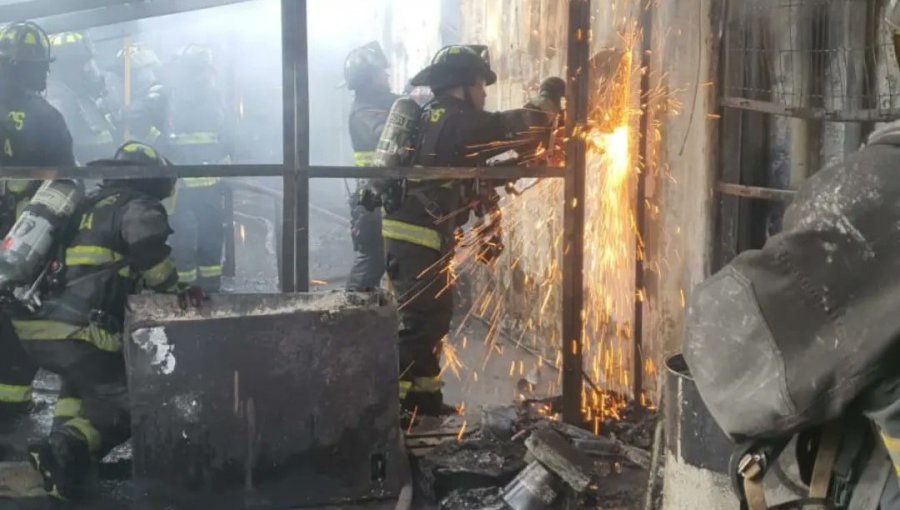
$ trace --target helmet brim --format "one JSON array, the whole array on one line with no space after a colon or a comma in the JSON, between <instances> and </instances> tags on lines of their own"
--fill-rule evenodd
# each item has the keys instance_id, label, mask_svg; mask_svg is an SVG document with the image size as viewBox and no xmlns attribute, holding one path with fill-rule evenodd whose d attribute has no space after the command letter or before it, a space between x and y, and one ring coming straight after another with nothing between
<instances>
[{"instance_id":1,"label":"helmet brim","mask_svg":"<svg viewBox=\"0 0 900 510\"><path fill-rule=\"evenodd\" d=\"M428 66L415 75L409 82L413 87L430 86L434 83L435 67L437 67L433 64ZM480 70L479 73L485 80L485 85L488 86L495 84L497 80L497 75L493 70L488 69L484 70Z\"/></svg>"}]
</instances>

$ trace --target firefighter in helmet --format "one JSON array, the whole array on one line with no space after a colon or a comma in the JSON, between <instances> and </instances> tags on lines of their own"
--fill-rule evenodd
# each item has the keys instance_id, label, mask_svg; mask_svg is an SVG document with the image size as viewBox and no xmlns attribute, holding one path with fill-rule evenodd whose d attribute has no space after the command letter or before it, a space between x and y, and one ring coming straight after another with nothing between
<instances>
[{"instance_id":1,"label":"firefighter in helmet","mask_svg":"<svg viewBox=\"0 0 900 510\"><path fill-rule=\"evenodd\" d=\"M398 209L385 212L382 231L386 248L387 272L400 305L400 395L404 409L422 415L450 413L450 408L443 403L440 360L441 344L449 332L453 307L452 279L449 274L449 266L457 245L457 230L469 221L471 212L495 207L498 197L493 188L505 183L488 181L436 180L415 181L409 178L404 199ZM443 48L434 57L431 64L411 80L411 85L430 87L435 97L423 107L413 164L424 166L483 166L510 146L515 146L519 162L532 159L559 112L565 85L559 78L548 79L542 84L540 94L523 109L493 113L485 112L486 88L498 79L490 66L486 46L453 45ZM503 149L484 149L499 146Z\"/></svg>"},{"instance_id":2,"label":"firefighter in helmet","mask_svg":"<svg viewBox=\"0 0 900 510\"><path fill-rule=\"evenodd\" d=\"M389 64L379 44L373 41L350 52L345 61L344 74L347 87L355 93L349 120L349 127L355 165L361 167L372 166L376 146L393 102L399 97L391 92L387 72ZM378 288L384 271L384 248L381 233L381 211L370 211L359 203L359 194L366 184L362 182L357 182L357 191L350 197L351 213L351 236L356 257L348 279L347 290L365 291Z\"/></svg>"},{"instance_id":3,"label":"firefighter in helmet","mask_svg":"<svg viewBox=\"0 0 900 510\"><path fill-rule=\"evenodd\" d=\"M15 22L0 30L0 131L0 166L74 166L75 162L72 149L72 140L62 115L40 95L45 90L51 61L51 47L49 39L40 27L31 22ZM22 349L5 314L0 314L0 459L20 453L14 434L21 417L26 416L31 405L31 384L37 369ZM14 223L17 216L39 185L38 181L13 180L0 182L0 229L4 236Z\"/></svg>"},{"instance_id":4,"label":"firefighter in helmet","mask_svg":"<svg viewBox=\"0 0 900 510\"><path fill-rule=\"evenodd\" d=\"M166 152L175 163L195 165L210 164L229 164L231 160L228 141L225 132L225 109L221 95L215 84L215 70L211 51L203 46L193 44L183 48L173 63L172 82L172 113L170 131L165 143ZM173 256L182 282L195 283L211 292L217 292L221 287L223 245L225 235L223 193L223 183L217 177L183 178L179 183L174 202L172 217L175 233L172 238Z\"/></svg>"},{"instance_id":5,"label":"firefighter in helmet","mask_svg":"<svg viewBox=\"0 0 900 510\"><path fill-rule=\"evenodd\" d=\"M171 231L161 201L173 193L174 179L167 177L148 177L140 179L107 180L80 205L80 217L74 217L71 240L64 245L60 284L52 284L45 290L43 307L37 313L14 318L13 323L24 349L44 369L58 374L62 380L62 389L54 410L54 426L47 439L28 447L29 460L43 478L49 496L63 500L77 500L83 493L92 464L130 437L129 401L124 359L122 351L126 297L143 289L166 293L178 293L184 307L189 303L198 306L206 297L202 290L179 283L166 241ZM113 159L88 163L109 166L133 166L160 167L170 165L153 147L131 140L120 146Z\"/></svg>"},{"instance_id":6,"label":"firefighter in helmet","mask_svg":"<svg viewBox=\"0 0 900 510\"><path fill-rule=\"evenodd\" d=\"M130 44L117 53L117 58L120 64L115 71L110 95L121 100L122 104L119 116L123 136L149 144L158 144L168 131L170 108L170 90L162 84L157 75L161 62L154 51L139 44Z\"/></svg>"},{"instance_id":7,"label":"firefighter in helmet","mask_svg":"<svg viewBox=\"0 0 900 510\"><path fill-rule=\"evenodd\" d=\"M47 94L48 100L63 114L73 135L75 156L80 163L99 159L113 152L119 143L117 130L113 114L108 108L106 82L96 63L94 46L87 33L73 32L64 32L53 35L50 39L55 60L53 73L48 81Z\"/></svg>"}]
</instances>

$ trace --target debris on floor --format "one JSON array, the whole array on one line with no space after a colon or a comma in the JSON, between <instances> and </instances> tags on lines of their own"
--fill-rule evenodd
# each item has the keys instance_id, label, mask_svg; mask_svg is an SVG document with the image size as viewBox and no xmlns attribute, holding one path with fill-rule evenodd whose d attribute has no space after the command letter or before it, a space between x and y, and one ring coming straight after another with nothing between
<instances>
[{"instance_id":1,"label":"debris on floor","mask_svg":"<svg viewBox=\"0 0 900 510\"><path fill-rule=\"evenodd\" d=\"M622 409L617 420L608 420L601 435L546 417L547 404L530 402L513 405L484 407L479 424L469 426L467 435L451 438L418 455L414 467L414 474L421 496L443 509L484 510L552 510L566 508L591 508L614 509L632 508L643 499L650 459L650 450L656 418L654 410L629 405Z\"/></svg>"}]
</instances>

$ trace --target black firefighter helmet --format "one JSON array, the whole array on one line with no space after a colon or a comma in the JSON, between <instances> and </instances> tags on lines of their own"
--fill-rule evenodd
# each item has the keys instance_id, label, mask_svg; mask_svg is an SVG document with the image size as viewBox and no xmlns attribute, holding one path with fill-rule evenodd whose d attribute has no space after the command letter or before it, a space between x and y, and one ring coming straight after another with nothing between
<instances>
[{"instance_id":1,"label":"black firefighter helmet","mask_svg":"<svg viewBox=\"0 0 900 510\"><path fill-rule=\"evenodd\" d=\"M33 22L23 21L18 21L5 26L0 31L0 65L4 68L3 73L5 78L27 90L40 91L45 90L47 75L52 61L49 38L42 28Z\"/></svg>"},{"instance_id":2,"label":"black firefighter helmet","mask_svg":"<svg viewBox=\"0 0 900 510\"><path fill-rule=\"evenodd\" d=\"M474 84L477 78L483 78L486 86L496 83L497 75L490 67L490 60L487 46L481 45L451 45L443 48L436 53L430 65L415 75L409 83L413 86L428 86L434 91L440 91L460 86L469 86Z\"/></svg>"},{"instance_id":3,"label":"black firefighter helmet","mask_svg":"<svg viewBox=\"0 0 900 510\"><path fill-rule=\"evenodd\" d=\"M127 141L117 149L113 158L93 161L87 164L91 166L150 166L163 167L172 166L170 162L151 146L138 141ZM146 179L130 179L123 181L128 185L161 200L171 195L174 190L176 178L167 176L160 176Z\"/></svg>"},{"instance_id":4,"label":"black firefighter helmet","mask_svg":"<svg viewBox=\"0 0 900 510\"><path fill-rule=\"evenodd\" d=\"M389 68L389 63L380 45L377 41L373 41L351 51L345 59L344 68L344 77L347 87L352 90L357 90L366 86L372 82L372 77L379 73L383 72Z\"/></svg>"}]
</instances>

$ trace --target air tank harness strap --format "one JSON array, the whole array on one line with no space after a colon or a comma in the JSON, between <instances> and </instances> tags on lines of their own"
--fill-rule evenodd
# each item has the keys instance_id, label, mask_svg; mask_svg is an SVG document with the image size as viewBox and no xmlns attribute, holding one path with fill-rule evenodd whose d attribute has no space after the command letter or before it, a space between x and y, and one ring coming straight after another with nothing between
<instances>
[{"instance_id":1,"label":"air tank harness strap","mask_svg":"<svg viewBox=\"0 0 900 510\"><path fill-rule=\"evenodd\" d=\"M767 504L763 482L765 474L765 468L756 468L750 452L745 456L746 462L742 461L740 475L743 479L743 490L747 510L775 510L799 508L806 510L825 510L831 507L828 492L841 443L841 437L843 429L841 420L836 420L824 425L821 435L809 486L809 491L807 497L771 507Z\"/></svg>"}]
</instances>

